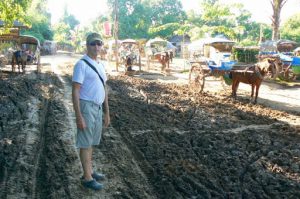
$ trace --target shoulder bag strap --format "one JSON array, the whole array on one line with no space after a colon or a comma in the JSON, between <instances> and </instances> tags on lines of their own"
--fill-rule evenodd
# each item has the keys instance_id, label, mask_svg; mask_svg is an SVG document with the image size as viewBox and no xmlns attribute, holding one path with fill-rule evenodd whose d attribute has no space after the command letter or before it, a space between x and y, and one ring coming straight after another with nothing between
<instances>
[{"instance_id":1,"label":"shoulder bag strap","mask_svg":"<svg viewBox=\"0 0 300 199\"><path fill-rule=\"evenodd\" d=\"M80 59L82 60L87 64L96 72L100 79L104 87L105 87L105 86L104 82L102 78L94 66L89 62L85 59Z\"/></svg>"}]
</instances>

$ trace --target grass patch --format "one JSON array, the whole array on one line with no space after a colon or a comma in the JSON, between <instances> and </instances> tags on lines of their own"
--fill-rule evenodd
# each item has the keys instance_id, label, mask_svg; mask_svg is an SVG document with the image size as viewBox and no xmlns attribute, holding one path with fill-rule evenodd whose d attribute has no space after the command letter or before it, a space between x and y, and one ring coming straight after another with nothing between
<instances>
[{"instance_id":1,"label":"grass patch","mask_svg":"<svg viewBox=\"0 0 300 199\"><path fill-rule=\"evenodd\" d=\"M189 69L185 69L185 70L180 71L180 73L187 74L185 73L189 73Z\"/></svg>"},{"instance_id":2,"label":"grass patch","mask_svg":"<svg viewBox=\"0 0 300 199\"><path fill-rule=\"evenodd\" d=\"M284 78L280 77L278 77L274 80L275 79L265 80L268 82L272 83L276 83L283 86L292 87L296 87L300 86L300 81L298 80L294 81L288 80Z\"/></svg>"}]
</instances>

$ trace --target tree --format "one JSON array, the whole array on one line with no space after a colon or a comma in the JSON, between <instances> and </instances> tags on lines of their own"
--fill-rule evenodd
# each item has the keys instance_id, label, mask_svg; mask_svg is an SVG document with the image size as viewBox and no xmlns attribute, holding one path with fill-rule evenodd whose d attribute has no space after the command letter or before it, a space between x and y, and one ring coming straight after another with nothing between
<instances>
[{"instance_id":1,"label":"tree","mask_svg":"<svg viewBox=\"0 0 300 199\"><path fill-rule=\"evenodd\" d=\"M145 3L147 7L147 9L151 10L150 17L151 21L151 25L148 32L149 32L151 37L154 37L159 36L165 38L166 38L174 34L174 32L179 30L181 24L184 24L187 18L186 14L183 10L182 3L178 0L156 0L154 1L145 1Z\"/></svg>"},{"instance_id":2,"label":"tree","mask_svg":"<svg viewBox=\"0 0 300 199\"><path fill-rule=\"evenodd\" d=\"M228 5L221 4L218 0L204 0L201 4L201 15L197 16L193 13L188 16L193 16L193 21L197 21L195 25L199 28L193 28L191 31L197 30L200 38L202 37L209 36L213 36L221 34L226 36L232 39L234 39L236 36L235 30L233 29L236 25L235 15L231 12L231 7Z\"/></svg>"},{"instance_id":3,"label":"tree","mask_svg":"<svg viewBox=\"0 0 300 199\"><path fill-rule=\"evenodd\" d=\"M68 13L66 5L65 7L63 16L60 18L59 23L58 23L54 25L54 40L58 42L59 48L66 50L73 51L74 49L79 51L80 47L80 41L79 43L80 37L78 36L82 33L78 26L79 22L73 15Z\"/></svg>"},{"instance_id":4,"label":"tree","mask_svg":"<svg viewBox=\"0 0 300 199\"><path fill-rule=\"evenodd\" d=\"M300 14L296 14L292 16L284 23L284 24L281 29L281 36L284 38L289 39L293 41L300 42Z\"/></svg>"},{"instance_id":5,"label":"tree","mask_svg":"<svg viewBox=\"0 0 300 199\"><path fill-rule=\"evenodd\" d=\"M0 19L3 20L4 24L4 26L6 29L12 27L15 20L16 21L22 22L27 24L25 19L26 13L27 8L29 7L32 1L33 0L1 0L0 3Z\"/></svg>"},{"instance_id":6,"label":"tree","mask_svg":"<svg viewBox=\"0 0 300 199\"><path fill-rule=\"evenodd\" d=\"M71 41L70 30L71 30L69 25L62 22L60 23L58 23L54 25L54 40L58 42L58 43L62 43L62 44L66 43L71 45Z\"/></svg>"},{"instance_id":7,"label":"tree","mask_svg":"<svg viewBox=\"0 0 300 199\"><path fill-rule=\"evenodd\" d=\"M279 34L280 20L280 16L281 10L284 5L287 1L288 0L271 0L271 4L273 9L272 22L273 33L272 34L272 40L278 40L279 38Z\"/></svg>"},{"instance_id":8,"label":"tree","mask_svg":"<svg viewBox=\"0 0 300 199\"><path fill-rule=\"evenodd\" d=\"M197 14L194 12L188 12L188 17L187 21L194 26L191 29L188 34L191 36L191 40L199 39L208 36L224 35L231 39L236 41L243 45L256 45L258 41L260 24L257 23L251 20L251 13L244 8L243 4L238 3L232 4L223 4L218 0L204 0L201 4L201 14Z\"/></svg>"},{"instance_id":9,"label":"tree","mask_svg":"<svg viewBox=\"0 0 300 199\"><path fill-rule=\"evenodd\" d=\"M131 38L139 39L140 38L146 38L158 36L165 37L172 35L175 29L171 24L177 23L184 20L185 13L182 8L181 2L178 0L151 0L153 1L145 0L118 0L119 30L119 35L118 35L120 39ZM112 11L115 0L108 0L108 4ZM113 13L111 13L111 19L113 19Z\"/></svg>"},{"instance_id":10,"label":"tree","mask_svg":"<svg viewBox=\"0 0 300 199\"><path fill-rule=\"evenodd\" d=\"M119 28L118 38L122 39L129 38L143 38L147 37L148 33L149 26L151 25L151 21L149 16L151 15L151 10L147 8L145 4L142 1L138 0L118 0L118 19L119 23L118 24ZM108 0L108 5L111 9L110 10L114 11L114 6L115 0ZM114 13L112 12L111 11L110 18L112 22L114 18Z\"/></svg>"},{"instance_id":11,"label":"tree","mask_svg":"<svg viewBox=\"0 0 300 199\"><path fill-rule=\"evenodd\" d=\"M64 9L64 14L60 20L60 22L65 22L63 23L68 24L71 30L74 30L75 27L81 23L76 19L77 18L73 15L68 13L67 8L66 6Z\"/></svg>"},{"instance_id":12,"label":"tree","mask_svg":"<svg viewBox=\"0 0 300 199\"><path fill-rule=\"evenodd\" d=\"M91 22L91 27L89 27L90 32L97 32L103 35L101 36L103 37L104 28L103 27L104 22L108 21L108 18L105 16L101 15L99 16L94 20Z\"/></svg>"},{"instance_id":13,"label":"tree","mask_svg":"<svg viewBox=\"0 0 300 199\"><path fill-rule=\"evenodd\" d=\"M26 20L30 22L32 25L30 29L21 31L22 34L31 35L37 37L40 41L42 43L46 40L52 40L53 38L53 32L51 28L51 14L47 12L47 7L46 9L47 1L48 0L32 0L32 1L31 5L27 11L27 13Z\"/></svg>"}]
</instances>

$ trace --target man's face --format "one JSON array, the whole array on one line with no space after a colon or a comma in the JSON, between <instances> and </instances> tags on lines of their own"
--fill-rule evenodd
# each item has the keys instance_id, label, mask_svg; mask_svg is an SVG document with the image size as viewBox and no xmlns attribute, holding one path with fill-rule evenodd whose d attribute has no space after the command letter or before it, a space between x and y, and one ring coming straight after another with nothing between
<instances>
[{"instance_id":1,"label":"man's face","mask_svg":"<svg viewBox=\"0 0 300 199\"><path fill-rule=\"evenodd\" d=\"M96 40L98 41L93 41L87 44L87 48L88 54L90 54L94 56L97 56L100 52L101 49L103 45L103 43L104 42L100 41Z\"/></svg>"}]
</instances>

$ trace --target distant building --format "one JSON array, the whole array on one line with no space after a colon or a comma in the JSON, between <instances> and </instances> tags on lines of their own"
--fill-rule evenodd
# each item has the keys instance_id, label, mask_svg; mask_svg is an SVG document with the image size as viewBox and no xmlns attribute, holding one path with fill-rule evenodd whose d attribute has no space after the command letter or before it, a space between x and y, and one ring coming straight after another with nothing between
<instances>
[{"instance_id":1,"label":"distant building","mask_svg":"<svg viewBox=\"0 0 300 199\"><path fill-rule=\"evenodd\" d=\"M185 34L184 37L181 35L175 35L170 38L169 41L170 42L176 47L177 51L177 53L181 53L182 45L183 43L185 47L186 46L191 43L190 36L189 36Z\"/></svg>"}]
</instances>

